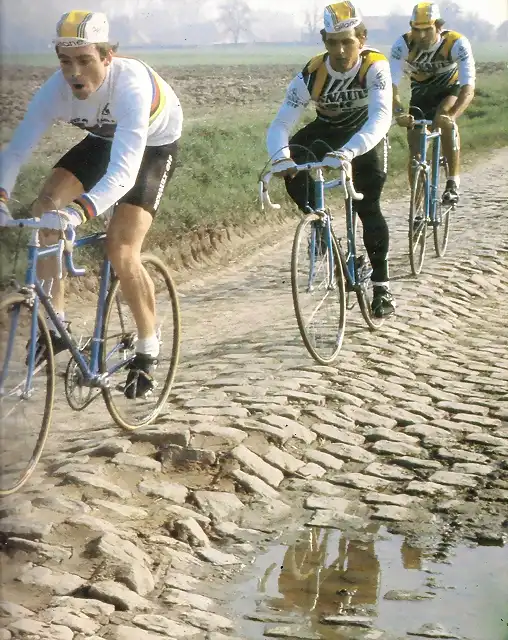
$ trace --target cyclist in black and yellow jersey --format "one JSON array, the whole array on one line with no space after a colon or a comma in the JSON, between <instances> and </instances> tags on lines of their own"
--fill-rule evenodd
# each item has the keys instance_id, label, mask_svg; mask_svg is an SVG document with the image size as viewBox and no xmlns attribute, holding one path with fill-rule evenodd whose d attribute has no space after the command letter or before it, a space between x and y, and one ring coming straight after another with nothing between
<instances>
[{"instance_id":1,"label":"cyclist in black and yellow jersey","mask_svg":"<svg viewBox=\"0 0 508 640\"><path fill-rule=\"evenodd\" d=\"M434 127L442 130L443 152L448 162L449 174L442 200L451 204L459 201L460 174L459 139L456 121L464 112L474 97L475 81L475 64L470 43L466 37L455 31L444 29L438 5L431 2L420 2L414 7L410 22L411 31L398 38L391 48L390 64L393 86L393 109L398 124L408 128L408 141L410 149L410 161L418 153L419 135L411 128L415 117L434 121ZM403 76L405 65L410 73L411 85L410 112L412 107L418 107L412 114L406 114L401 101L398 88Z\"/></svg>"},{"instance_id":2,"label":"cyclist in black and yellow jersey","mask_svg":"<svg viewBox=\"0 0 508 640\"><path fill-rule=\"evenodd\" d=\"M317 159L332 168L344 167L353 178L356 187L364 196L363 200L354 202L354 206L363 225L364 244L373 269L372 278L373 289L372 312L377 318L394 313L395 303L389 287L388 251L389 247L389 231L381 210L380 200L387 169L387 133L391 124L392 113L392 90L388 60L383 54L366 46L367 30L358 11L351 2L339 2L326 7L324 11L324 28L321 32L326 51L310 60L289 85L285 99L267 133L267 148L271 158L274 173L284 176L288 193L302 211L308 211L307 205L314 209L314 191L311 178L305 173L294 174L295 164ZM306 107L312 102L316 107L316 119L299 130L289 139L291 129L300 121Z\"/></svg>"}]
</instances>

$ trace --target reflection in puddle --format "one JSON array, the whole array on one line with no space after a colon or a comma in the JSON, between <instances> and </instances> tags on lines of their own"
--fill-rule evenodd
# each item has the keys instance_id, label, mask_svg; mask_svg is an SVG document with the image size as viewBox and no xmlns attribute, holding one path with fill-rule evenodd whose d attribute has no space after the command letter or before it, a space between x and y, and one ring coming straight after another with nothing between
<instances>
[{"instance_id":1,"label":"reflection in puddle","mask_svg":"<svg viewBox=\"0 0 508 640\"><path fill-rule=\"evenodd\" d=\"M382 526L373 525L355 538L348 537L339 531L327 528L307 528L300 532L298 539L290 545L275 544L255 561L253 578L242 584L234 604L236 611L248 618L258 618L264 622L246 622L243 638L263 638L265 623L271 618L280 625L298 625L299 637L342 640L373 637L383 639L421 637L405 635L420 629L426 624L441 624L454 637L466 640L508 640L508 548L458 546L445 554L439 548L432 553L414 547L402 536L388 534ZM341 615L372 618L372 630L322 625L323 617ZM387 635L373 633L373 629L386 631Z\"/></svg>"},{"instance_id":2,"label":"reflection in puddle","mask_svg":"<svg viewBox=\"0 0 508 640\"><path fill-rule=\"evenodd\" d=\"M375 543L350 540L340 536L336 531L328 529L309 529L303 533L302 538L287 548L278 577L278 589L283 598L273 598L273 604L276 608L298 610L321 613L334 613L348 607L360 605L375 605L378 598L380 565L375 553Z\"/></svg>"}]
</instances>

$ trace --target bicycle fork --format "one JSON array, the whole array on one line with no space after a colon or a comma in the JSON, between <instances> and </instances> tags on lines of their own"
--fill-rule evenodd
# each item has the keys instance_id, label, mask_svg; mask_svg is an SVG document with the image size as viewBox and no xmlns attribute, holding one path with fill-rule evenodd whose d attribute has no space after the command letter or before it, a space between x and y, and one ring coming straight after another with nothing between
<instances>
[{"instance_id":1,"label":"bicycle fork","mask_svg":"<svg viewBox=\"0 0 508 640\"><path fill-rule=\"evenodd\" d=\"M327 265L328 269L327 286L327 291L332 291L336 289L336 284L334 276L335 272L335 259L333 249L333 244L331 224L331 215L324 210L324 182L323 170L319 168L315 180L315 211L321 215L321 221L322 229L320 229L321 234L325 233L325 241L324 245L327 250ZM312 236L315 244L316 230L317 226L315 224ZM323 247L322 234L319 240L321 247ZM316 257L316 252L312 254Z\"/></svg>"}]
</instances>

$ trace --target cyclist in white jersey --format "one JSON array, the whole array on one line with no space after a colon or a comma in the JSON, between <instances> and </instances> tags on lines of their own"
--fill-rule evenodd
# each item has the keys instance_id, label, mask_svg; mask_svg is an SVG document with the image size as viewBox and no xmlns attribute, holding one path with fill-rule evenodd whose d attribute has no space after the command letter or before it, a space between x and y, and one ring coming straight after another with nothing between
<instances>
[{"instance_id":1,"label":"cyclist in white jersey","mask_svg":"<svg viewBox=\"0 0 508 640\"><path fill-rule=\"evenodd\" d=\"M159 344L155 332L154 297L147 273L140 263L141 247L160 203L166 185L173 174L183 120L181 105L172 88L142 61L115 56L116 46L109 43L109 25L105 14L85 11L69 11L59 20L54 44L61 68L46 81L33 98L22 121L16 129L8 146L0 155L0 216L9 216L7 203L21 168L46 130L56 121L68 122L89 134L56 163L32 207L33 216L40 216L47 229L61 230L63 220L74 227L101 215L113 205L117 204L107 230L107 251L137 325L138 337L135 357L128 375L125 394L131 397L144 396L153 389L152 371L157 362ZM54 279L52 289L53 303L60 316L64 320L64 283L56 279L56 258L41 259L39 277L46 281ZM56 352L61 351L63 344L53 325L52 340ZM55 231L43 234L43 240L47 245L55 241Z\"/></svg>"},{"instance_id":2,"label":"cyclist in white jersey","mask_svg":"<svg viewBox=\"0 0 508 640\"><path fill-rule=\"evenodd\" d=\"M271 157L274 171L284 176L288 193L303 212L314 207L314 193L313 182L306 172L294 175L294 165L315 159L324 160L329 167L343 166L352 174L356 188L365 195L363 200L353 202L363 226L363 239L373 270L372 277L373 289L372 312L377 317L388 316L394 312L395 304L389 285L388 251L389 247L389 230L381 209L380 201L387 170L387 134L391 124L392 90L388 59L378 51L366 46L367 31L358 9L350 2L339 2L326 7L324 11L324 28L321 32L326 51L310 60L289 85L285 100L267 132L267 149ZM305 109L312 101L315 105L317 118L299 130L289 139L290 132L303 116Z\"/></svg>"}]
</instances>

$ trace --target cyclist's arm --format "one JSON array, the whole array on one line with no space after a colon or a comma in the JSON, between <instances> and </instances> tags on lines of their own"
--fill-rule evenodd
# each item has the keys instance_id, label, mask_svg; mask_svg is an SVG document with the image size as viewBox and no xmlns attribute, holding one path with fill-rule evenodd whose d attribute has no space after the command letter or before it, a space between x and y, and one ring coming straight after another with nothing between
<instances>
[{"instance_id":1,"label":"cyclist's arm","mask_svg":"<svg viewBox=\"0 0 508 640\"><path fill-rule=\"evenodd\" d=\"M456 120L464 112L474 97L476 78L476 74L475 63L470 43L468 39L463 36L454 43L451 51L452 59L458 63L459 82L461 86L459 94L455 103L447 113Z\"/></svg>"},{"instance_id":2,"label":"cyclist's arm","mask_svg":"<svg viewBox=\"0 0 508 640\"><path fill-rule=\"evenodd\" d=\"M392 115L392 85L388 61L381 60L372 64L367 73L366 79L369 98L368 111L368 119L362 127L349 141L345 146L345 150L350 152L352 158L366 153L376 146L386 135L391 125Z\"/></svg>"},{"instance_id":3,"label":"cyclist's arm","mask_svg":"<svg viewBox=\"0 0 508 640\"><path fill-rule=\"evenodd\" d=\"M103 213L131 189L135 184L147 142L152 95L152 85L148 74L144 68L142 73L122 77L110 106L111 114L116 119L117 125L112 144L110 159L105 175L88 193L84 193L76 199L77 203L82 206L86 217L93 218Z\"/></svg>"},{"instance_id":4,"label":"cyclist's arm","mask_svg":"<svg viewBox=\"0 0 508 640\"><path fill-rule=\"evenodd\" d=\"M404 38L401 36L396 40L391 49L389 60L390 71L392 79L393 101L393 112L396 114L404 111L398 88L403 78L405 60L409 52Z\"/></svg>"},{"instance_id":5,"label":"cyclist's arm","mask_svg":"<svg viewBox=\"0 0 508 640\"><path fill-rule=\"evenodd\" d=\"M5 197L9 197L14 187L21 168L28 159L41 138L52 123L60 117L60 108L62 104L62 90L64 81L61 73L57 72L47 80L36 93L30 102L24 117L15 130L10 142L0 154L0 190Z\"/></svg>"},{"instance_id":6,"label":"cyclist's arm","mask_svg":"<svg viewBox=\"0 0 508 640\"><path fill-rule=\"evenodd\" d=\"M269 128L267 134L266 143L268 152L272 160L276 160L284 158L290 158L290 154L288 146L291 129L298 123L310 101L310 95L301 73L292 80L287 90L285 99Z\"/></svg>"}]
</instances>

